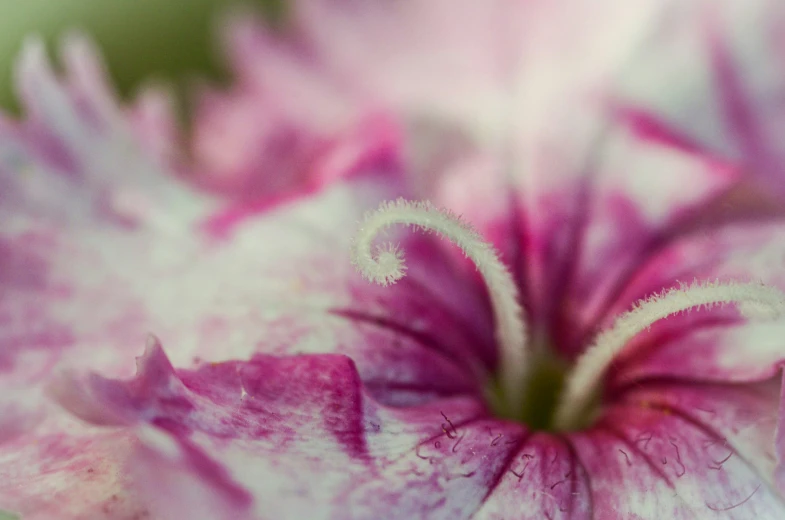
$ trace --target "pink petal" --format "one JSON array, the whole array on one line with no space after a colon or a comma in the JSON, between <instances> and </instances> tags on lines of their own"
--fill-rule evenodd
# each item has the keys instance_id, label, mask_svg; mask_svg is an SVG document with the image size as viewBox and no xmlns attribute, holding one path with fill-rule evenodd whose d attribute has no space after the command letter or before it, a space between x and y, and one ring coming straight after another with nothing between
<instances>
[{"instance_id":1,"label":"pink petal","mask_svg":"<svg viewBox=\"0 0 785 520\"><path fill-rule=\"evenodd\" d=\"M275 33L246 18L233 20L227 29L229 51L240 85L227 95L206 95L202 100L194 150L206 178L229 190L240 190L274 200L305 187L306 191L321 185L321 159L326 154L330 163L338 145L338 155L359 159L385 149L383 136L391 133L367 124L391 113L407 127L407 154L420 182L434 171L428 168L435 153L427 139L431 126L469 138L465 149L478 147L479 154L508 158L511 145L515 150L514 165L493 165L493 176L503 180L505 173L531 172L529 156L542 154L544 132L559 142L572 131L574 112L583 112L583 102L621 67L647 33L660 8L659 2L519 2L504 0L479 3L465 1L399 2L394 6L377 1L341 3L323 0L292 3L292 23ZM605 20L604 12L614 12L614 31L597 31ZM441 189L420 191L422 197L442 199ZM424 146L428 160L422 162L416 151ZM286 150L281 154L259 153L273 148ZM325 144L325 133L335 142Z\"/></svg>"},{"instance_id":2,"label":"pink petal","mask_svg":"<svg viewBox=\"0 0 785 520\"><path fill-rule=\"evenodd\" d=\"M785 514L785 507L772 481L773 457L773 428L776 393L771 390L727 387L701 387L689 385L670 387L666 384L662 390L647 386L625 394L621 402L610 406L601 422L595 429L571 435L570 439L591 480L593 514L600 518L650 518L663 514L675 519L712 517L717 514L730 518L770 517L777 518Z\"/></svg>"},{"instance_id":3,"label":"pink petal","mask_svg":"<svg viewBox=\"0 0 785 520\"><path fill-rule=\"evenodd\" d=\"M155 514L171 518L216 518L218 514L293 517L317 513L325 517L348 512L357 517L377 517L392 508L409 518L431 517L435 512L465 518L486 498L487 490L522 437L519 426L480 420L486 412L476 399L452 398L421 406L403 409L382 407L363 392L357 370L347 357L331 355L280 357L260 355L247 362L228 362L175 372L160 347L154 341L140 360L136 379L125 382L93 376L83 380L71 379L72 389L59 394L62 404L83 418L104 423L107 415L133 426L144 445L135 460L136 485ZM188 500L197 490L204 495L196 502Z\"/></svg>"},{"instance_id":4,"label":"pink petal","mask_svg":"<svg viewBox=\"0 0 785 520\"><path fill-rule=\"evenodd\" d=\"M720 100L719 108L723 117L726 127L732 141L743 157L750 162L752 167L760 166L759 160L765 163L770 155L768 151L768 145L761 134L759 117L753 111L751 96L745 91L740 73L734 66L732 57L726 43L716 28L710 32L708 45L716 84Z\"/></svg>"},{"instance_id":5,"label":"pink petal","mask_svg":"<svg viewBox=\"0 0 785 520\"><path fill-rule=\"evenodd\" d=\"M127 463L137 442L129 432L102 431L62 414L52 414L37 428L34 438L27 434L0 445L0 503L3 509L17 513L24 519L47 520L55 518L64 520L79 519L112 520L138 518L150 513L130 486Z\"/></svg>"},{"instance_id":6,"label":"pink petal","mask_svg":"<svg viewBox=\"0 0 785 520\"><path fill-rule=\"evenodd\" d=\"M336 2L331 0L293 2L292 13L303 40L324 68L360 92L379 98L409 113L459 121L475 128L483 123L499 124L512 109L514 117L523 114L539 123L557 99L564 101L564 94L584 88L616 70L642 35L659 7L656 2L526 2L502 0L479 3L467 1L408 1L391 4L383 2ZM598 31L606 12L614 12L614 31Z\"/></svg>"},{"instance_id":7,"label":"pink petal","mask_svg":"<svg viewBox=\"0 0 785 520\"><path fill-rule=\"evenodd\" d=\"M743 163L751 169L751 173L781 195L784 188L780 174L785 154L778 142L783 130L783 106L780 94L785 83L783 68L782 37L785 12L781 3L769 0L753 0L749 2L713 2L709 4L685 3L679 15L671 17L668 39L647 50L635 71L626 78L628 98L654 112L702 148ZM661 89L662 81L671 84L678 82L678 88Z\"/></svg>"},{"instance_id":8,"label":"pink petal","mask_svg":"<svg viewBox=\"0 0 785 520\"><path fill-rule=\"evenodd\" d=\"M136 267L133 263L122 265L123 244L160 257L151 263L159 264L161 251L151 247L154 238L186 229L196 222L195 216L206 214L210 206L187 188L161 174L134 146L121 117L95 77L96 67L83 40L71 40L65 49L71 74L67 85L56 78L48 65L41 42L28 42L18 67L18 78L28 118L20 124L2 124L3 153L0 159L0 216L5 224L0 235L0 286L4 287L0 299L0 351L0 385L5 403L10 391L24 389L24 399L12 401L17 413L24 409L35 417L39 412L40 391L27 386L46 378L54 365L68 353L75 359L110 366L116 349L98 350L106 357L84 355L110 337L119 349L126 337L140 338L123 323L123 315L131 322L139 317L139 303L118 284L124 270ZM177 205L183 210L179 214L163 215L162 206ZM97 301L118 304L97 308Z\"/></svg>"},{"instance_id":9,"label":"pink petal","mask_svg":"<svg viewBox=\"0 0 785 520\"><path fill-rule=\"evenodd\" d=\"M627 392L617 394L618 398L610 397L611 407L620 402L623 410L630 405L657 409L685 419L713 433L722 442L702 444L705 451L719 462L711 465L713 470L720 471L730 458L739 457L748 463L764 481L772 485L779 463L776 456L775 429L779 423L778 412L782 405L778 376L762 383L732 386L663 380L629 386Z\"/></svg>"},{"instance_id":10,"label":"pink petal","mask_svg":"<svg viewBox=\"0 0 785 520\"><path fill-rule=\"evenodd\" d=\"M785 396L780 395L780 407L778 411L777 423L774 437L775 447L776 466L774 474L774 480L775 484L780 491L785 490L785 425L783 425L783 417L785 417L783 408L785 405Z\"/></svg>"},{"instance_id":11,"label":"pink petal","mask_svg":"<svg viewBox=\"0 0 785 520\"><path fill-rule=\"evenodd\" d=\"M27 117L18 124L5 124L3 168L13 174L23 170L36 179L48 171L64 178L72 177L88 184L97 192L101 191L92 203L72 204L73 208L91 215L90 211L103 211L115 218L133 223L143 220L162 226L174 226L203 215L209 207L205 201L173 178L162 173L158 164L141 151L125 117L104 84L101 65L88 43L80 38L72 38L62 47L67 70L62 78L57 78L48 62L42 42L30 39L25 46L16 67L17 88ZM28 182L30 193L24 198L43 198L46 190ZM164 217L164 207L178 206L180 223L173 214ZM64 206L47 200L46 206ZM51 192L69 188L53 186ZM48 182L65 182L65 179L54 179Z\"/></svg>"},{"instance_id":12,"label":"pink petal","mask_svg":"<svg viewBox=\"0 0 785 520\"><path fill-rule=\"evenodd\" d=\"M664 146L669 146L681 149L687 153L711 155L709 151L705 149L690 137L681 133L678 129L659 119L655 113L648 112L640 108L619 103L618 107L614 107L614 116L623 124L627 125L644 140L650 140L654 142L658 142Z\"/></svg>"},{"instance_id":13,"label":"pink petal","mask_svg":"<svg viewBox=\"0 0 785 520\"><path fill-rule=\"evenodd\" d=\"M563 518L568 520L590 518L592 513L592 494L590 478L570 443L548 434L535 434L526 438L520 443L515 452L506 462L506 472L500 474L483 505L472 518L476 520L515 518L523 512L533 518Z\"/></svg>"},{"instance_id":14,"label":"pink petal","mask_svg":"<svg viewBox=\"0 0 785 520\"><path fill-rule=\"evenodd\" d=\"M183 138L175 110L176 102L172 89L162 85L148 85L142 89L133 101L132 106L127 109L127 115L137 138L147 154L158 159L158 163L161 167L182 168L184 162L182 146Z\"/></svg>"},{"instance_id":15,"label":"pink petal","mask_svg":"<svg viewBox=\"0 0 785 520\"><path fill-rule=\"evenodd\" d=\"M611 394L603 416L598 425L583 432L571 433L560 439L539 433L525 439L515 457L509 460L509 469L474 518L509 518L520 512L522 503L535 518L651 518L665 513L670 518L700 518L719 510L736 511L729 518L745 518L756 512L777 517L784 510L778 495L772 488L774 471L773 435L779 398L776 381L752 387L703 386L666 383L635 386L620 394Z\"/></svg>"},{"instance_id":16,"label":"pink petal","mask_svg":"<svg viewBox=\"0 0 785 520\"><path fill-rule=\"evenodd\" d=\"M123 373L117 353L132 348L150 332L182 342L176 354L179 363L192 363L194 357L217 359L262 350L281 352L304 351L338 351L354 355L368 384L376 385L380 394L405 395L407 385L426 386L437 392L474 391L474 370L485 371L495 356L488 307L479 286L466 287L438 246L429 237L410 240L411 277L389 291L366 283L354 271L348 258L349 242L362 212L399 193L382 178L336 187L318 198L277 213L275 219L259 220L235 228L231 236L219 241L197 229L128 228L121 223L70 215L29 214L33 204L9 208L8 219L18 223L3 236L5 285L17 293L2 300L4 370L12 370L11 389L45 379L55 362L100 367L108 373ZM90 207L90 186L75 186L66 181L63 186L77 195L59 200ZM30 177L11 177L26 188ZM364 348L371 341L376 349Z\"/></svg>"},{"instance_id":17,"label":"pink petal","mask_svg":"<svg viewBox=\"0 0 785 520\"><path fill-rule=\"evenodd\" d=\"M236 76L236 93L254 94L257 102L278 113L286 115L291 121L325 134L335 133L369 108L364 99L355 97L354 92L348 91L325 68L325 64L293 30L271 30L263 20L242 15L228 19L223 29L224 47Z\"/></svg>"},{"instance_id":18,"label":"pink petal","mask_svg":"<svg viewBox=\"0 0 785 520\"><path fill-rule=\"evenodd\" d=\"M782 32L785 22L785 11L780 3L765 0L752 3L740 14L756 28L743 39L728 37L728 33L741 25L736 18L738 7L727 7L718 14L715 24L709 27L707 39L708 54L711 60L714 84L719 100L718 110L723 117L724 129L733 145L733 150L759 179L781 195L785 192L785 183L782 179L781 171L785 161L785 150L779 146L779 136L783 129L783 119L785 115L779 93L785 85L785 55L782 51Z\"/></svg>"},{"instance_id":19,"label":"pink petal","mask_svg":"<svg viewBox=\"0 0 785 520\"><path fill-rule=\"evenodd\" d=\"M779 320L743 320L736 309L697 310L661 321L639 335L616 366L614 379L620 384L646 378L671 377L701 380L745 382L770 378L779 372L779 366L785 358L785 344L782 339L785 325ZM637 299L668 287L678 287L678 282L689 283L694 280L756 281L785 289L785 279L781 267L785 251L785 230L780 222L733 223L707 232L696 232L670 244L640 269L620 297L614 310L619 311Z\"/></svg>"},{"instance_id":20,"label":"pink petal","mask_svg":"<svg viewBox=\"0 0 785 520\"><path fill-rule=\"evenodd\" d=\"M393 119L376 108L350 96L327 74L320 70L318 62L310 59L287 38L271 36L261 22L239 17L230 21L225 28L228 50L238 76L236 84L224 93L204 88L196 102L193 137L190 142L193 169L204 186L253 203L254 207L261 208L318 190L338 179L367 169L370 164L396 160L398 153L399 130Z\"/></svg>"}]
</instances>

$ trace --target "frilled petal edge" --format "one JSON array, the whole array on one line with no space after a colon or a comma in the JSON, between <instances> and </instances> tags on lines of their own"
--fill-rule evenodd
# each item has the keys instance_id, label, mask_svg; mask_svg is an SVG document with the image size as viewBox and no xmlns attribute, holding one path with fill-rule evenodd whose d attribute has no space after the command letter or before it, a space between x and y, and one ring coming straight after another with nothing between
<instances>
[{"instance_id":1,"label":"frilled petal edge","mask_svg":"<svg viewBox=\"0 0 785 520\"><path fill-rule=\"evenodd\" d=\"M445 398L428 404L404 408L382 406L366 394L353 361L341 355L257 356L249 360L207 364L192 370L174 370L157 341L152 340L138 363L137 377L126 382L93 375L64 377L54 390L56 398L66 409L88 423L129 429L138 440L129 470L146 509L163 518L255 518L261 515L287 519L310 515L324 519L349 510L353 517L385 517L393 510L410 519L451 514L465 519L482 503L524 434L521 426L484 419L486 411L480 400L468 397Z\"/></svg>"}]
</instances>

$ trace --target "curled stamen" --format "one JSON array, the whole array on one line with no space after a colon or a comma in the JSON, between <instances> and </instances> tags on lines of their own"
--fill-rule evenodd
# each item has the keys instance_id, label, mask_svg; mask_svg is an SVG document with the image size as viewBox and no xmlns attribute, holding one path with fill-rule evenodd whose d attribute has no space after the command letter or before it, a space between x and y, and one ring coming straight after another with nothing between
<instances>
[{"instance_id":1,"label":"curled stamen","mask_svg":"<svg viewBox=\"0 0 785 520\"><path fill-rule=\"evenodd\" d=\"M516 410L521 406L526 366L526 332L516 286L508 270L501 262L495 249L481 238L477 232L450 212L436 208L428 202L410 202L403 199L383 203L379 209L366 215L352 246L352 262L366 279L382 285L394 283L403 277L406 269L403 252L395 246L388 244L376 248L375 255L371 251L372 242L378 234L394 224L407 224L428 231L432 231L456 244L475 265L488 286L496 324L496 335L501 351L501 383L510 408Z\"/></svg>"},{"instance_id":2,"label":"curled stamen","mask_svg":"<svg viewBox=\"0 0 785 520\"><path fill-rule=\"evenodd\" d=\"M785 294L778 289L758 283L695 283L687 288L675 288L641 301L631 310L618 317L611 328L601 333L579 359L567 381L554 418L555 427L559 430L566 430L575 426L579 418L585 413L596 394L601 379L613 360L624 348L630 339L659 320L692 308L711 308L718 305L736 304L743 316L750 318L773 318L785 315Z\"/></svg>"}]
</instances>

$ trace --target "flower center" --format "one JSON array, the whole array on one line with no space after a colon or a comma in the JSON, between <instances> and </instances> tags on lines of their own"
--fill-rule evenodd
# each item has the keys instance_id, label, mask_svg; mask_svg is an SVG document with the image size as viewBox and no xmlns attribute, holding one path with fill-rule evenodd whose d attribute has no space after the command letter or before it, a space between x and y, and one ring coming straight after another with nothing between
<instances>
[{"instance_id":1,"label":"flower center","mask_svg":"<svg viewBox=\"0 0 785 520\"><path fill-rule=\"evenodd\" d=\"M432 231L456 244L474 263L488 287L494 314L496 339L500 350L499 374L488 378L486 396L497 415L522 422L534 430L567 431L587 428L600 413L602 380L609 366L633 337L659 320L695 307L707 307L735 303L746 318L785 316L785 294L775 288L753 283L696 283L689 287L670 290L640 302L630 311L618 317L610 329L600 334L572 367L548 348L534 349L528 342L517 286L493 246L482 240L477 232L450 212L438 209L427 202L412 202L399 199L393 202L386 202L376 211L367 214L352 245L352 262L366 279L382 285L393 284L405 275L404 252L390 243L377 247L372 254L372 243L378 234L394 224L405 224L427 231Z\"/></svg>"},{"instance_id":2,"label":"flower center","mask_svg":"<svg viewBox=\"0 0 785 520\"><path fill-rule=\"evenodd\" d=\"M553 430L553 418L569 372L569 364L564 360L556 356L549 349L543 349L530 356L529 361L530 365L527 371L528 376L524 382L521 398L521 405L517 408L511 407L509 401L505 399L504 391L495 378L490 381L486 388L486 398L495 416L523 423L532 430L539 431L546 431Z\"/></svg>"}]
</instances>

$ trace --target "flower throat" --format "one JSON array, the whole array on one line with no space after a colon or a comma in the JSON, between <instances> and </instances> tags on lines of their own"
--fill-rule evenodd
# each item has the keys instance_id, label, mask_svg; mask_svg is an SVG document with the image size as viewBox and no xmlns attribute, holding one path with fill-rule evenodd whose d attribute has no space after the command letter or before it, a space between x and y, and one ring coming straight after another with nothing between
<instances>
[{"instance_id":1,"label":"flower throat","mask_svg":"<svg viewBox=\"0 0 785 520\"><path fill-rule=\"evenodd\" d=\"M518 289L510 273L491 244L484 241L474 229L449 211L438 209L428 202L413 202L399 199L383 203L377 210L367 214L352 244L352 262L366 279L385 286L396 282L405 275L404 252L395 245L387 243L371 249L378 235L394 224L403 224L435 233L457 245L474 264L487 285L495 321L495 334L499 351L499 369L497 375L489 375L486 382L486 397L497 415L522 422L534 430L567 431L588 427L600 411L602 378L613 361L635 335L660 320L689 309L734 303L746 318L785 316L785 294L775 288L755 283L698 283L669 290L638 302L633 309L618 317L611 328L600 334L571 367L548 348L532 344L528 337Z\"/></svg>"}]
</instances>

